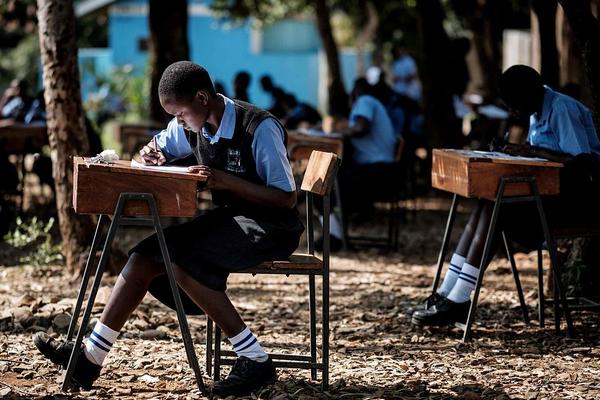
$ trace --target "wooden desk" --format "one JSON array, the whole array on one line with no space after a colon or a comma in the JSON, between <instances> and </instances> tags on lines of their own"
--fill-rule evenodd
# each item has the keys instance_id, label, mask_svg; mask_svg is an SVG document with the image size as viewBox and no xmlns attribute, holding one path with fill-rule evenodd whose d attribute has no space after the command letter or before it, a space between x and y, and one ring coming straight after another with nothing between
<instances>
[{"instance_id":1,"label":"wooden desk","mask_svg":"<svg viewBox=\"0 0 600 400\"><path fill-rule=\"evenodd\" d=\"M288 132L287 151L291 161L308 160L313 150L335 153L339 158L343 158L343 145L344 141L342 136L334 134L326 136L309 135L295 131Z\"/></svg>"},{"instance_id":2,"label":"wooden desk","mask_svg":"<svg viewBox=\"0 0 600 400\"><path fill-rule=\"evenodd\" d=\"M159 216L193 216L196 212L196 192L197 182L205 179L194 174L153 171L132 167L128 161L119 161L113 164L88 164L83 157L74 157L73 195L73 203L76 212L84 214L100 214L78 294L67 333L67 340L72 340L89 282L91 272L95 269L96 273L65 373L61 387L63 391L69 389L72 383L72 378L80 353L84 334L89 322L93 306L110 253L111 246L119 225L154 226L173 297L188 361L195 375L196 381L201 394L206 393L184 310ZM101 246L103 241L101 254L96 268L96 252ZM103 232L106 225L110 225L105 237Z\"/></svg>"},{"instance_id":3,"label":"wooden desk","mask_svg":"<svg viewBox=\"0 0 600 400\"><path fill-rule=\"evenodd\" d=\"M46 125L15 123L0 125L0 145L4 153L11 154L17 154L21 155L40 151L43 146L48 143L47 129Z\"/></svg>"},{"instance_id":4,"label":"wooden desk","mask_svg":"<svg viewBox=\"0 0 600 400\"><path fill-rule=\"evenodd\" d=\"M179 216L183 217L195 215L197 211L196 200L197 182L206 180L195 174L163 172L131 167L129 161L120 160L113 164L88 164L83 157L74 157L74 172L73 205L76 212L80 214L98 214L113 215L120 194L125 192L132 193L148 193L154 195L160 216ZM150 215L150 211L146 202L130 201L125 206L123 214L129 216Z\"/></svg>"},{"instance_id":5,"label":"wooden desk","mask_svg":"<svg viewBox=\"0 0 600 400\"><path fill-rule=\"evenodd\" d=\"M462 327L464 331L463 342L471 339L471 328L486 265L485 261L492 258L492 241L497 232L497 223L502 203L522 202L527 201L535 203L545 239L550 253L551 263L555 277L561 277L561 273L554 238L550 231L540 195L558 195L560 191L560 169L564 166L560 163L534 159L516 158L500 154L463 150L433 149L432 187L454 193L454 194L438 259L437 268L432 288L432 293L436 292L439 283L457 208L459 196L493 200L494 204L490 222L487 233L472 302L466 324ZM529 317L515 263L506 236L502 230L502 236L515 281L524 320L528 323ZM573 335L573 328L564 289L558 278L556 284L558 296L565 314L569 335ZM560 331L558 301L555 301L555 330Z\"/></svg>"},{"instance_id":6,"label":"wooden desk","mask_svg":"<svg viewBox=\"0 0 600 400\"><path fill-rule=\"evenodd\" d=\"M558 195L560 191L560 169L564 165L554 162L531 159L494 156L489 153L467 150L434 149L432 165L432 187L470 198L482 198L492 200L496 199L501 177L535 177L540 195ZM519 196L531 194L528 183L515 183L506 187L505 196Z\"/></svg>"}]
</instances>

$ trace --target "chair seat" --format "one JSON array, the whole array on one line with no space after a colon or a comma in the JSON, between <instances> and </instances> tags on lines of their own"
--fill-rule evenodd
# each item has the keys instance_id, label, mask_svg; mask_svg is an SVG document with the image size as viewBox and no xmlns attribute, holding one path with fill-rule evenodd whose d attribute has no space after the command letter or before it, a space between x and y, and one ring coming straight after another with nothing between
<instances>
[{"instance_id":1,"label":"chair seat","mask_svg":"<svg viewBox=\"0 0 600 400\"><path fill-rule=\"evenodd\" d=\"M288 258L288 260L277 260L264 262L256 266L237 272L241 273L264 274L272 274L276 273L287 274L320 274L323 270L323 261L314 255L307 254L295 253Z\"/></svg>"}]
</instances>

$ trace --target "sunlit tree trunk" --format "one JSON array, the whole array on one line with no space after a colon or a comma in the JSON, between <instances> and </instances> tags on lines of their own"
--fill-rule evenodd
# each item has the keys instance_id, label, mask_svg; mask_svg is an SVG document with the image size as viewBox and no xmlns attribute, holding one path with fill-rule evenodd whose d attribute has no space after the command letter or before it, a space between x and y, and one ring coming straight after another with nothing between
<instances>
[{"instance_id":1,"label":"sunlit tree trunk","mask_svg":"<svg viewBox=\"0 0 600 400\"><path fill-rule=\"evenodd\" d=\"M149 0L150 55L151 75L151 90L150 115L153 120L160 122L166 122L169 118L160 104L158 96L158 85L163 72L171 64L176 61L189 60L189 49L187 31L188 19L187 0ZM202 40L199 36L197 39Z\"/></svg>"},{"instance_id":2,"label":"sunlit tree trunk","mask_svg":"<svg viewBox=\"0 0 600 400\"><path fill-rule=\"evenodd\" d=\"M316 13L318 29L325 53L328 67L328 103L329 113L335 116L347 116L349 111L348 96L343 83L338 51L337 45L334 38L331 25L329 8L325 0L314 0L314 5Z\"/></svg>"},{"instance_id":3,"label":"sunlit tree trunk","mask_svg":"<svg viewBox=\"0 0 600 400\"><path fill-rule=\"evenodd\" d=\"M532 3L532 9L537 19L537 24L539 33L538 37L540 42L541 62L541 73L544 83L556 89L558 88L559 82L559 62L556 35L556 15L557 5L556 0L534 0Z\"/></svg>"},{"instance_id":4,"label":"sunlit tree trunk","mask_svg":"<svg viewBox=\"0 0 600 400\"><path fill-rule=\"evenodd\" d=\"M73 187L73 167L72 156L87 154L89 146L85 130L84 113L81 100L75 29L75 19L72 0L38 0L38 17L40 50L43 68L44 94L47 112L47 125L53 164L53 174L56 190L56 199L60 231L62 236L64 252L68 269L74 271L81 267L79 260L90 242L93 225L90 216L76 216L72 207Z\"/></svg>"}]
</instances>

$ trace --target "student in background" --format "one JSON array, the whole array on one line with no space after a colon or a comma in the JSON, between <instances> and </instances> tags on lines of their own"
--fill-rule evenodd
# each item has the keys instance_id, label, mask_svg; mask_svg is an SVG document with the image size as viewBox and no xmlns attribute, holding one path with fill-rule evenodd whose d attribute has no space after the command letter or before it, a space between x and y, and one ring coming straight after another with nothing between
<instances>
[{"instance_id":1,"label":"student in background","mask_svg":"<svg viewBox=\"0 0 600 400\"><path fill-rule=\"evenodd\" d=\"M545 213L551 225L567 222L599 220L598 203L600 199L600 144L589 109L576 100L557 92L542 84L541 76L532 68L522 65L514 65L504 72L500 80L500 96L515 117L529 117L529 130L526 144L503 143L496 149L516 156L537 157L564 163L561 173L561 195L543 198ZM419 325L443 325L466 321L471 302L470 297L474 289L482 260L484 244L491 218L493 202L481 199L473 210L450 261L450 266L437 292L427 298L423 304L408 311L412 314L412 323ZM539 245L544 240L535 205L529 202L508 204L501 209L498 231L505 230L510 238L531 246ZM493 241L497 246L498 240L497 234Z\"/></svg>"},{"instance_id":2,"label":"student in background","mask_svg":"<svg viewBox=\"0 0 600 400\"><path fill-rule=\"evenodd\" d=\"M244 101L250 103L250 99L248 93L248 89L250 85L251 81L251 75L246 71L240 71L235 75L233 83L234 94L233 98L239 100Z\"/></svg>"},{"instance_id":3,"label":"student in background","mask_svg":"<svg viewBox=\"0 0 600 400\"><path fill-rule=\"evenodd\" d=\"M290 94L286 94L284 97L284 107L286 111L286 115L282 120L282 121L287 129L295 129L302 125L314 126L320 124L322 120L320 113L312 106L304 102L298 102L294 95Z\"/></svg>"}]
</instances>

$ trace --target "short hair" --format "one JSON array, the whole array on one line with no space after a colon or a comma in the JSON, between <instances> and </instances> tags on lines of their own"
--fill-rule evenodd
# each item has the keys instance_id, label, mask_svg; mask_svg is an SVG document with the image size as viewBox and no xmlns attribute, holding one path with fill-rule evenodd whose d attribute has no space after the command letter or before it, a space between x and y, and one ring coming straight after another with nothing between
<instances>
[{"instance_id":1,"label":"short hair","mask_svg":"<svg viewBox=\"0 0 600 400\"><path fill-rule=\"evenodd\" d=\"M499 93L501 98L509 107L520 110L536 108L543 97L543 85L541 75L534 69L525 65L513 65L504 72L500 78L499 87Z\"/></svg>"},{"instance_id":2,"label":"short hair","mask_svg":"<svg viewBox=\"0 0 600 400\"><path fill-rule=\"evenodd\" d=\"M158 91L161 98L171 98L177 100L189 100L193 98L199 90L204 90L208 92L210 96L215 97L216 93L213 83L207 71L201 66L188 61L179 61L168 66L163 73L159 83Z\"/></svg>"}]
</instances>

